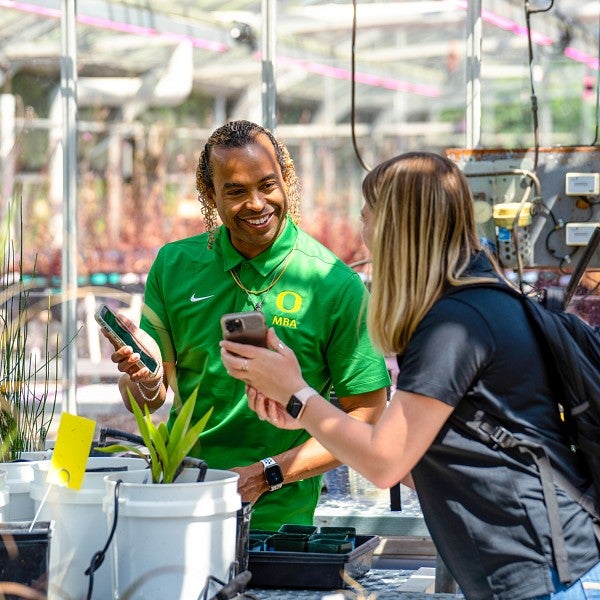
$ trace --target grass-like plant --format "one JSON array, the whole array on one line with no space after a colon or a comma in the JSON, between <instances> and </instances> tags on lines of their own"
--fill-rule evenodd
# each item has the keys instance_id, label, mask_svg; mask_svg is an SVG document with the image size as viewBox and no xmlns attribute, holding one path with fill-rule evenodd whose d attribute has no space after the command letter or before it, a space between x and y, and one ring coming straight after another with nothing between
<instances>
[{"instance_id":1,"label":"grass-like plant","mask_svg":"<svg viewBox=\"0 0 600 600\"><path fill-rule=\"evenodd\" d=\"M149 455L137 446L126 444L115 444L103 447L97 447L96 450L107 453L124 452L131 452L145 459L149 464L153 483L173 483L183 466L184 460L197 442L200 434L204 429L213 410L212 406L199 421L191 426L191 420L196 402L197 394L197 388L183 405L176 418L170 431L164 422L155 425L152 420L147 406L142 410L130 393L130 402L140 435L148 451Z\"/></svg>"},{"instance_id":2,"label":"grass-like plant","mask_svg":"<svg viewBox=\"0 0 600 600\"><path fill-rule=\"evenodd\" d=\"M44 340L44 353L42 357L29 351L28 341L31 298L30 300L31 283L26 283L22 266L23 236L21 211L19 244L17 253L11 234L13 216L10 202L7 218L1 223L0 238L0 462L18 459L24 451L39 451L45 448L46 437L55 413L58 379L59 341L57 337L51 348L49 326L50 319L46 320ZM48 298L47 314L50 318L50 297Z\"/></svg>"}]
</instances>

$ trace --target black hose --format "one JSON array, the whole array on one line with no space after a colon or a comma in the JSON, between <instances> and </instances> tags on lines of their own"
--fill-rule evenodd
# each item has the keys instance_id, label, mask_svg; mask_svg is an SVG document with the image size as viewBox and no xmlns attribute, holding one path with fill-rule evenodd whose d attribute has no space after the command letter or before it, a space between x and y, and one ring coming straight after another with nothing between
<instances>
[{"instance_id":1,"label":"black hose","mask_svg":"<svg viewBox=\"0 0 600 600\"><path fill-rule=\"evenodd\" d=\"M106 553L115 533L118 520L118 507L119 491L122 480L116 480L114 495L114 517L112 527L105 545L102 550L95 553L90 561L90 565L84 574L89 576L88 591L86 600L91 600L92 596L94 580L94 572L103 564Z\"/></svg>"}]
</instances>

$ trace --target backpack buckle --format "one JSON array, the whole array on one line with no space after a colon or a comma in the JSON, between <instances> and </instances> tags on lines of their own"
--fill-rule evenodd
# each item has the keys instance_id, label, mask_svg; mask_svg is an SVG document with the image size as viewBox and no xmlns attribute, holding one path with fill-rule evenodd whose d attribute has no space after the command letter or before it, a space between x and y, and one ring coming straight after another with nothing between
<instances>
[{"instance_id":1,"label":"backpack buckle","mask_svg":"<svg viewBox=\"0 0 600 600\"><path fill-rule=\"evenodd\" d=\"M476 411L471 420L465 422L468 428L474 431L483 442L487 444L493 444L503 448L511 447L510 441L514 439L513 434L503 426L487 419L482 411Z\"/></svg>"},{"instance_id":2,"label":"backpack buckle","mask_svg":"<svg viewBox=\"0 0 600 600\"><path fill-rule=\"evenodd\" d=\"M512 434L506 429L502 426L499 425L494 428L494 430L488 433L490 440L495 444L501 447L505 447L507 440L512 439Z\"/></svg>"}]
</instances>

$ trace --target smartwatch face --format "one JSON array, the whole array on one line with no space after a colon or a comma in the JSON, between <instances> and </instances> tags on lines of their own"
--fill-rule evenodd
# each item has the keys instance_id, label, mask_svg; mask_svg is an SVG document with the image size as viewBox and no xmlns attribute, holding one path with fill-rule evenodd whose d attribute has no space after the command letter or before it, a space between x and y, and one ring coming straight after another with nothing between
<instances>
[{"instance_id":1,"label":"smartwatch face","mask_svg":"<svg viewBox=\"0 0 600 600\"><path fill-rule=\"evenodd\" d=\"M269 467L265 469L265 477L268 485L272 487L282 484L284 480L283 475L281 469L278 465L274 465Z\"/></svg>"},{"instance_id":2,"label":"smartwatch face","mask_svg":"<svg viewBox=\"0 0 600 600\"><path fill-rule=\"evenodd\" d=\"M286 407L286 411L294 418L298 417L303 407L302 403L296 396L292 395Z\"/></svg>"}]
</instances>

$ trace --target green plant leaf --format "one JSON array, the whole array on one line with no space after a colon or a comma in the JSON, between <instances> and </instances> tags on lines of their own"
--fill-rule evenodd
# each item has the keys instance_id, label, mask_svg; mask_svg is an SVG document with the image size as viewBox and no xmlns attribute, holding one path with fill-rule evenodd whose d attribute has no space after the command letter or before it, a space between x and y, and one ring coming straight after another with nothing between
<instances>
[{"instance_id":1,"label":"green plant leaf","mask_svg":"<svg viewBox=\"0 0 600 600\"><path fill-rule=\"evenodd\" d=\"M135 400L129 389L128 393L132 410L141 436L150 454L151 459L150 464L152 475L153 483L157 483L160 482L161 465L154 446L148 425L148 421L152 425L149 411L147 406L143 407L148 416L148 420L145 419L141 409Z\"/></svg>"},{"instance_id":2,"label":"green plant leaf","mask_svg":"<svg viewBox=\"0 0 600 600\"><path fill-rule=\"evenodd\" d=\"M150 420L150 415L148 409L146 408L147 413L146 418L148 422L148 427L153 446L160 463L160 469L157 473L157 478L161 480L160 470L163 473L162 478L162 483L167 483L164 473L168 471L170 462L170 458L166 443L161 432L160 424L157 428Z\"/></svg>"},{"instance_id":3,"label":"green plant leaf","mask_svg":"<svg viewBox=\"0 0 600 600\"><path fill-rule=\"evenodd\" d=\"M189 398L182 406L170 432L168 445L168 449L170 457L169 465L164 476L165 481L172 482L174 479L179 466L186 454L181 454L180 446L181 440L188 431L197 398L197 393L198 389L196 388Z\"/></svg>"},{"instance_id":4,"label":"green plant leaf","mask_svg":"<svg viewBox=\"0 0 600 600\"><path fill-rule=\"evenodd\" d=\"M213 409L212 406L199 421L191 428L185 434L181 440L173 440L175 444L171 451L171 459L173 467L172 472L173 478L177 469L185 457L186 457L197 442L200 434L204 429L212 413Z\"/></svg>"},{"instance_id":5,"label":"green plant leaf","mask_svg":"<svg viewBox=\"0 0 600 600\"><path fill-rule=\"evenodd\" d=\"M196 443L200 434L202 433L213 411L213 407L211 407L205 414L186 434L181 442L180 451L183 452L183 457L187 456Z\"/></svg>"},{"instance_id":6,"label":"green plant leaf","mask_svg":"<svg viewBox=\"0 0 600 600\"><path fill-rule=\"evenodd\" d=\"M196 388L192 393L186 402L184 402L171 429L169 440L170 445L175 444L184 436L188 429L195 406L197 398L198 388Z\"/></svg>"},{"instance_id":7,"label":"green plant leaf","mask_svg":"<svg viewBox=\"0 0 600 600\"><path fill-rule=\"evenodd\" d=\"M162 483L165 464L168 464L168 457L165 446L162 440L157 428L152 421L151 414L147 405L144 405L144 421L147 428L148 434L150 440L149 449L153 457L151 467L154 483Z\"/></svg>"},{"instance_id":8,"label":"green plant leaf","mask_svg":"<svg viewBox=\"0 0 600 600\"><path fill-rule=\"evenodd\" d=\"M190 428L190 425L197 397L197 388L182 407L170 431L165 423L161 421L157 426L152 422L151 415L147 405L144 406L143 412L135 400L132 393L128 391L131 407L141 436L150 456L144 455L138 448L121 444L100 448L103 452L132 451L143 456L150 465L153 483L172 483L183 460L189 453L197 442L213 411L212 406L203 417Z\"/></svg>"},{"instance_id":9,"label":"green plant leaf","mask_svg":"<svg viewBox=\"0 0 600 600\"><path fill-rule=\"evenodd\" d=\"M166 423L162 422L161 421L158 425L158 430L161 435L161 436L165 443L168 443L169 437L169 431L166 425Z\"/></svg>"},{"instance_id":10,"label":"green plant leaf","mask_svg":"<svg viewBox=\"0 0 600 600\"><path fill-rule=\"evenodd\" d=\"M149 465L150 461L148 456L137 447L136 446L120 444L114 444L109 446L99 447L95 447L94 450L105 453L130 452L135 454L144 459Z\"/></svg>"},{"instance_id":11,"label":"green plant leaf","mask_svg":"<svg viewBox=\"0 0 600 600\"><path fill-rule=\"evenodd\" d=\"M140 434L146 445L149 449L151 438L150 439L148 428L142 412L129 388L127 391L129 396L130 404L131 408L137 424Z\"/></svg>"}]
</instances>

